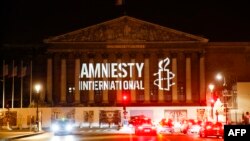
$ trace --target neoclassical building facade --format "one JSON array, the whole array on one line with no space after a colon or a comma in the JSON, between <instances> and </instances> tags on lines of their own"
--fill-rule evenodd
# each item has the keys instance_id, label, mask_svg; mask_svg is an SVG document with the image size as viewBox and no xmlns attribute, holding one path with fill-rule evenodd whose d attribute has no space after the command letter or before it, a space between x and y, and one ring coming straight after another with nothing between
<instances>
[{"instance_id":1,"label":"neoclassical building facade","mask_svg":"<svg viewBox=\"0 0 250 141\"><path fill-rule=\"evenodd\" d=\"M128 105L140 106L147 105L163 105L168 106L175 105L206 105L205 59L205 52L208 39L196 36L144 21L127 16L123 16L116 19L88 27L44 40L44 42L47 46L47 75L46 84L48 101L53 101L57 104L62 105L72 104L73 105L112 106L121 105L124 92L128 97ZM107 90L103 89L99 90L80 90L79 83L83 78L79 78L83 64L98 64L100 63L139 63L143 64L143 69L140 78L143 89L117 89ZM168 90L162 90L153 83L156 78L154 73L158 71L158 65L159 61L166 58L169 59L168 69L176 75L170 82L175 84ZM101 78L85 78L85 79L98 81L103 80L138 80L137 74L120 78ZM131 67L131 72L137 71ZM129 67L125 68L129 71Z\"/></svg>"},{"instance_id":2,"label":"neoclassical building facade","mask_svg":"<svg viewBox=\"0 0 250 141\"><path fill-rule=\"evenodd\" d=\"M84 123L85 115L92 115L91 121L98 123L102 123L102 117L112 109L115 114L119 113L119 120L123 105L127 106L130 116L137 115L143 113L156 120L159 120L169 114L174 113L172 117L180 116L181 112L185 118L199 118L203 119L212 116L210 99L216 96L220 98L222 102L227 102L227 108L238 111L228 114L232 120L238 121L242 113L237 106L237 90L235 85L239 82L250 82L250 42L210 42L206 38L193 35L127 16L123 16L115 19L67 33L45 39L43 44L35 45L4 45L0 50L1 58L3 62L1 66L1 82L4 82L0 88L3 93L3 100L1 101L3 109L6 113L6 102L10 105L18 120L24 116L27 121L36 114L34 107L39 99L39 107L44 107L40 111L45 126L49 126L51 121L61 113L65 113L76 120L78 124ZM27 74L22 77L9 77L5 74L7 64L9 70L13 70L15 65L19 68L27 67ZM217 73L223 74L226 91L223 97L221 91L222 82L218 82L214 79ZM33 91L33 86L36 82L40 82L43 86L40 94L38 95ZM208 85L213 82L218 88L215 87L215 93L211 93ZM21 104L24 107L32 107L25 109L19 109ZM223 110L219 114L226 116ZM239 115L232 117L229 115Z\"/></svg>"},{"instance_id":3,"label":"neoclassical building facade","mask_svg":"<svg viewBox=\"0 0 250 141\"><path fill-rule=\"evenodd\" d=\"M250 82L249 69L250 47L249 42L210 42L205 38L193 35L155 24L127 16L123 16L115 19L57 36L45 39L43 44L35 45L4 45L1 49L1 57L3 61L1 68L1 78L5 78L6 88L0 87L6 95L6 103L11 101L12 90L11 85L13 80L9 77L3 77L3 65L9 65L9 75L12 65L16 64L18 71L22 61L28 72L23 78L23 102L28 106L31 101L35 98L31 82L41 82L44 87L39 99L47 106L119 106L123 105L123 95L127 95L126 105L131 106L204 106L208 105L208 101L211 97L209 94L208 85L215 82L214 77L217 72L223 73L231 90L234 82ZM82 88L88 82L95 82L94 87L102 86L104 82L119 82L123 84L130 82L138 82L138 88L125 88L123 87L110 89ZM89 71L94 75L103 72L105 64L113 65L113 69L107 68L113 72L105 76L91 76L83 75ZM15 107L20 107L20 77L17 77L17 82L14 96L17 104ZM169 62L163 62L162 66L158 64L166 58ZM168 76L170 72L175 75L172 79ZM160 88L159 83L164 87L168 87L168 90ZM159 67L163 68L162 74L159 74ZM116 76L120 73L120 77Z\"/></svg>"}]
</instances>

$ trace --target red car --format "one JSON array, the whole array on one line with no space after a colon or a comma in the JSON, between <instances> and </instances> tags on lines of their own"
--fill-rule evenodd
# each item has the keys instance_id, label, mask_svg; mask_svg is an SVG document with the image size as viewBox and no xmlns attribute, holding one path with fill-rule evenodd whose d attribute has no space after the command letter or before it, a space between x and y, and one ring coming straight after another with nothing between
<instances>
[{"instance_id":1,"label":"red car","mask_svg":"<svg viewBox=\"0 0 250 141\"><path fill-rule=\"evenodd\" d=\"M147 121L148 118L143 115L138 115L136 116L131 116L129 122L129 124L135 127L136 126L141 125L144 121L145 123L145 118Z\"/></svg>"},{"instance_id":2,"label":"red car","mask_svg":"<svg viewBox=\"0 0 250 141\"><path fill-rule=\"evenodd\" d=\"M212 123L214 122L205 122L205 123L201 128L199 133L200 137L215 136L219 138L220 137L224 138L224 125L220 122Z\"/></svg>"},{"instance_id":3,"label":"red car","mask_svg":"<svg viewBox=\"0 0 250 141\"><path fill-rule=\"evenodd\" d=\"M147 118L142 119L138 120L140 121L138 125L137 123L134 127L135 129L135 134L138 135L156 135L157 133L157 128L152 124L151 119Z\"/></svg>"},{"instance_id":4,"label":"red car","mask_svg":"<svg viewBox=\"0 0 250 141\"><path fill-rule=\"evenodd\" d=\"M194 132L199 132L199 128L201 127L202 121L191 119L187 119L189 120L185 120L181 122L181 132L185 134L189 132L191 133Z\"/></svg>"},{"instance_id":5,"label":"red car","mask_svg":"<svg viewBox=\"0 0 250 141\"><path fill-rule=\"evenodd\" d=\"M159 124L158 131L158 133L173 133L174 132L174 128L173 121L170 119L162 119Z\"/></svg>"}]
</instances>

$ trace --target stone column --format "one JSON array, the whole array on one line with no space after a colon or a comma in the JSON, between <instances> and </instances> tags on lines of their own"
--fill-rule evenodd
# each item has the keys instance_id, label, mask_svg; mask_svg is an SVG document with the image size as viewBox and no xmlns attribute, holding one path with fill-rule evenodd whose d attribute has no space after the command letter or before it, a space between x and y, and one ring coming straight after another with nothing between
<instances>
[{"instance_id":1,"label":"stone column","mask_svg":"<svg viewBox=\"0 0 250 141\"><path fill-rule=\"evenodd\" d=\"M131 103L136 103L136 90L131 90ZM134 66L132 72L133 74L131 80L134 80L132 81L136 80L136 69ZM131 59L131 63L136 63L135 60L136 59Z\"/></svg>"},{"instance_id":2,"label":"stone column","mask_svg":"<svg viewBox=\"0 0 250 141\"><path fill-rule=\"evenodd\" d=\"M177 82L178 77L177 72L177 58L172 58L172 71L175 75L176 76L172 79L174 80L171 82L176 84L172 86L172 102L178 102L177 87L178 83Z\"/></svg>"},{"instance_id":3,"label":"stone column","mask_svg":"<svg viewBox=\"0 0 250 141\"><path fill-rule=\"evenodd\" d=\"M80 58L76 58L75 61L75 76L74 74L75 80L74 78L75 82L74 83L75 87L74 85L75 89L75 96L74 94L75 98L75 104L79 104L80 102L80 90L79 86L80 78L80 67L81 69L80 65L81 66L80 62Z\"/></svg>"},{"instance_id":4,"label":"stone column","mask_svg":"<svg viewBox=\"0 0 250 141\"><path fill-rule=\"evenodd\" d=\"M67 59L63 58L61 60L61 78L60 76L61 80L61 83L60 81L61 85L61 90L60 99L60 103L66 103L66 91L67 89L66 86L67 88L66 83L66 60Z\"/></svg>"},{"instance_id":5,"label":"stone column","mask_svg":"<svg viewBox=\"0 0 250 141\"><path fill-rule=\"evenodd\" d=\"M122 101L122 90L121 89L123 88L118 89L117 87L117 103L121 103ZM121 57L122 56L117 55L117 59L118 57L117 62L118 64L122 62ZM122 81L122 78L119 78L118 76L117 81Z\"/></svg>"},{"instance_id":6,"label":"stone column","mask_svg":"<svg viewBox=\"0 0 250 141\"><path fill-rule=\"evenodd\" d=\"M54 102L52 100L52 60L53 59L49 58L47 60L47 81L46 85L47 89L47 99L49 103L50 103Z\"/></svg>"},{"instance_id":7,"label":"stone column","mask_svg":"<svg viewBox=\"0 0 250 141\"><path fill-rule=\"evenodd\" d=\"M186 102L188 103L192 102L192 95L191 82L191 78L192 80L191 75L191 59L192 58L188 57L186 59Z\"/></svg>"},{"instance_id":8,"label":"stone column","mask_svg":"<svg viewBox=\"0 0 250 141\"><path fill-rule=\"evenodd\" d=\"M103 90L103 96L102 94L103 98L103 103L108 103L108 90ZM104 58L103 63L108 63L108 59ZM103 80L104 81L108 81L108 78L104 77Z\"/></svg>"},{"instance_id":9,"label":"stone column","mask_svg":"<svg viewBox=\"0 0 250 141\"><path fill-rule=\"evenodd\" d=\"M92 89L90 90L89 91L89 103L94 103L94 90ZM94 64L94 60L92 57L89 61L90 64ZM94 81L94 78L90 78L89 81Z\"/></svg>"},{"instance_id":10,"label":"stone column","mask_svg":"<svg viewBox=\"0 0 250 141\"><path fill-rule=\"evenodd\" d=\"M150 71L149 56L150 55L146 54L144 56L144 67L145 65L144 74L144 89L145 101L146 103L150 102L150 83L149 85L150 81Z\"/></svg>"},{"instance_id":11,"label":"stone column","mask_svg":"<svg viewBox=\"0 0 250 141\"><path fill-rule=\"evenodd\" d=\"M52 95L53 95L55 99L53 100L54 104L60 104L61 90L61 82L60 84L61 80L61 60L60 55L59 53L55 53L53 56L53 68L52 66L53 71L52 78L53 76L52 80L53 84Z\"/></svg>"},{"instance_id":12,"label":"stone column","mask_svg":"<svg viewBox=\"0 0 250 141\"><path fill-rule=\"evenodd\" d=\"M205 60L204 56L203 54L200 58L200 100L205 102L206 100L206 93L205 78L205 62L204 64Z\"/></svg>"},{"instance_id":13,"label":"stone column","mask_svg":"<svg viewBox=\"0 0 250 141\"><path fill-rule=\"evenodd\" d=\"M159 103L164 102L164 90L162 90L158 89L158 102L161 102ZM157 65L158 67L159 62L164 59L166 58L163 58L163 54L159 54L157 55L161 58L158 59L158 63L154 65ZM166 75L163 73L167 73L162 71L161 74L161 76L165 77ZM163 87L167 85L163 83L165 82L166 81L162 82L163 84ZM160 79L159 81L161 81Z\"/></svg>"}]
</instances>

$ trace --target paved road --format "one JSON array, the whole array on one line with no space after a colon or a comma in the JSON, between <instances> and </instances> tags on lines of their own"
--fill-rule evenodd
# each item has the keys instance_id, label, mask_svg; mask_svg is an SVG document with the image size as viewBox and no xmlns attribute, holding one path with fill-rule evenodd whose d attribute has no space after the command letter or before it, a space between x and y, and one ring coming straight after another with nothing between
<instances>
[{"instance_id":1,"label":"paved road","mask_svg":"<svg viewBox=\"0 0 250 141\"><path fill-rule=\"evenodd\" d=\"M134 135L134 131L126 128L120 130L107 128L105 129L101 128L89 128L85 129L82 129L76 130L70 135L55 135L51 132L47 131L39 133L38 135L33 135L38 133L34 132L30 132L26 131L21 132L17 131L5 132L0 131L0 141L4 140L5 141L4 139L10 139L16 141L84 141L118 141L170 141L223 141L223 139L218 139L214 137L206 138L201 138L197 135L186 135L178 133L172 134L159 134L156 136L138 136ZM27 135L24 137L17 137L20 136L24 136L22 135ZM31 136L28 135L31 134Z\"/></svg>"},{"instance_id":2,"label":"paved road","mask_svg":"<svg viewBox=\"0 0 250 141\"><path fill-rule=\"evenodd\" d=\"M156 136L137 136L133 134L116 134L96 132L88 133L75 133L71 135L65 135L55 136L53 133L49 132L48 132L43 134L14 140L15 141L118 141L116 140L123 141L223 141L223 139L219 139L214 137L204 138L200 138L199 136L195 135L173 134L165 134L167 135L160 134Z\"/></svg>"}]
</instances>

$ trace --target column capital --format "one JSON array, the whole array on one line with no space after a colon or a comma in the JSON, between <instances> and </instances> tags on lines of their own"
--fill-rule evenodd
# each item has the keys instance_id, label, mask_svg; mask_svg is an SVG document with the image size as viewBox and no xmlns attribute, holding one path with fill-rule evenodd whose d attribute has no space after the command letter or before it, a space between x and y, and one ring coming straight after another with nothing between
<instances>
[{"instance_id":1,"label":"column capital","mask_svg":"<svg viewBox=\"0 0 250 141\"><path fill-rule=\"evenodd\" d=\"M129 56L131 59L135 59L137 54L136 52L131 52L130 51Z\"/></svg>"},{"instance_id":2,"label":"column capital","mask_svg":"<svg viewBox=\"0 0 250 141\"><path fill-rule=\"evenodd\" d=\"M76 60L77 59L81 58L82 54L83 53L78 52L74 52L74 56Z\"/></svg>"},{"instance_id":3,"label":"column capital","mask_svg":"<svg viewBox=\"0 0 250 141\"><path fill-rule=\"evenodd\" d=\"M185 56L187 57L191 57L191 55L195 52L185 52Z\"/></svg>"},{"instance_id":4,"label":"column capital","mask_svg":"<svg viewBox=\"0 0 250 141\"><path fill-rule=\"evenodd\" d=\"M151 54L147 52L146 52L143 54L144 58L150 58L150 56Z\"/></svg>"},{"instance_id":5,"label":"column capital","mask_svg":"<svg viewBox=\"0 0 250 141\"><path fill-rule=\"evenodd\" d=\"M75 53L71 52L69 54L68 52L67 58L70 59L74 59Z\"/></svg>"},{"instance_id":6,"label":"column capital","mask_svg":"<svg viewBox=\"0 0 250 141\"><path fill-rule=\"evenodd\" d=\"M177 58L177 52L170 52L171 57L173 58Z\"/></svg>"},{"instance_id":7,"label":"column capital","mask_svg":"<svg viewBox=\"0 0 250 141\"><path fill-rule=\"evenodd\" d=\"M88 53L88 55L87 55L89 59L94 59L96 57L95 53Z\"/></svg>"},{"instance_id":8,"label":"column capital","mask_svg":"<svg viewBox=\"0 0 250 141\"><path fill-rule=\"evenodd\" d=\"M116 58L121 59L123 55L123 54L119 52L120 53L116 53Z\"/></svg>"},{"instance_id":9,"label":"column capital","mask_svg":"<svg viewBox=\"0 0 250 141\"><path fill-rule=\"evenodd\" d=\"M68 56L68 54L66 53L60 53L60 58L62 59L66 59Z\"/></svg>"},{"instance_id":10,"label":"column capital","mask_svg":"<svg viewBox=\"0 0 250 141\"><path fill-rule=\"evenodd\" d=\"M108 59L109 58L109 54L107 53L102 53L102 55L101 55L103 59Z\"/></svg>"},{"instance_id":11,"label":"column capital","mask_svg":"<svg viewBox=\"0 0 250 141\"><path fill-rule=\"evenodd\" d=\"M164 58L164 55L163 51L160 50L160 51L156 53L157 57L160 58Z\"/></svg>"}]
</instances>

